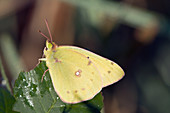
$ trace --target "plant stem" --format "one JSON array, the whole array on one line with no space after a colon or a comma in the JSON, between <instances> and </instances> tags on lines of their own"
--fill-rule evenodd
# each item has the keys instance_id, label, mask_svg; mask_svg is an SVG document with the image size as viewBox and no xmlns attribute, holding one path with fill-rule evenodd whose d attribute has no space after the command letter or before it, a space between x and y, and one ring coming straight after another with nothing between
<instances>
[{"instance_id":1,"label":"plant stem","mask_svg":"<svg viewBox=\"0 0 170 113\"><path fill-rule=\"evenodd\" d=\"M1 56L0 57L0 69L3 79L5 80L5 84L7 88L10 92L11 94L12 92L12 91L7 77L4 70L2 63Z\"/></svg>"}]
</instances>

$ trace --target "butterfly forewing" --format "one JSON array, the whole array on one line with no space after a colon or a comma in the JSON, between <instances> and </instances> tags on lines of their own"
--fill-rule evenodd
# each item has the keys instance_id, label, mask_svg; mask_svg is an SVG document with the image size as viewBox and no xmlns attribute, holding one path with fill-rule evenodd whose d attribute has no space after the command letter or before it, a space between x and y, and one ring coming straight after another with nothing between
<instances>
[{"instance_id":1,"label":"butterfly forewing","mask_svg":"<svg viewBox=\"0 0 170 113\"><path fill-rule=\"evenodd\" d=\"M90 61L92 61L95 66L96 66L100 73L101 74L103 83L103 87L107 86L116 82L121 79L124 75L124 71L123 70L119 65L114 62L110 60L100 56L96 54L91 52L84 49L73 46L63 46L59 47L62 48L66 50L71 50L82 54L87 57Z\"/></svg>"}]
</instances>

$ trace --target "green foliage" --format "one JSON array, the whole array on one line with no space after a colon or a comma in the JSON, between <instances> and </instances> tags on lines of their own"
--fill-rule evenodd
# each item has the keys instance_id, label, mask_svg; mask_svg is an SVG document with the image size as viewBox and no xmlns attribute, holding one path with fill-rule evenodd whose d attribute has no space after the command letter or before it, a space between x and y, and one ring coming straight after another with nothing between
<instances>
[{"instance_id":1,"label":"green foliage","mask_svg":"<svg viewBox=\"0 0 170 113\"><path fill-rule=\"evenodd\" d=\"M16 99L16 102L14 106L14 110L19 112L26 113L72 113L100 113L101 110L103 105L103 101L101 93L100 93L95 97L91 100L82 103L74 104L67 104L62 102L55 91L53 87L52 82L48 71L45 76L43 82L41 82L41 79L44 72L47 68L45 62L41 62L37 67L29 72L22 72L20 73L18 78L15 82L14 91L14 95Z\"/></svg>"},{"instance_id":2,"label":"green foliage","mask_svg":"<svg viewBox=\"0 0 170 113\"><path fill-rule=\"evenodd\" d=\"M15 101L14 97L10 94L10 92L2 88L0 88L0 113L18 113L14 111L13 112L12 107Z\"/></svg>"},{"instance_id":3,"label":"green foliage","mask_svg":"<svg viewBox=\"0 0 170 113\"><path fill-rule=\"evenodd\" d=\"M91 23L96 25L99 24L103 21L105 21L101 19L104 17L110 18L112 20L116 19L117 21L118 19L117 23L122 23L135 28L138 27L146 27L154 25L158 22L160 18L156 13L147 10L143 10L136 7L134 7L131 5L124 4L121 2L112 1L106 0L62 0L73 5L80 7L81 9L85 9L86 13L85 19L87 19L87 15L88 15L89 19L90 17ZM154 23L155 21L156 23Z\"/></svg>"}]
</instances>

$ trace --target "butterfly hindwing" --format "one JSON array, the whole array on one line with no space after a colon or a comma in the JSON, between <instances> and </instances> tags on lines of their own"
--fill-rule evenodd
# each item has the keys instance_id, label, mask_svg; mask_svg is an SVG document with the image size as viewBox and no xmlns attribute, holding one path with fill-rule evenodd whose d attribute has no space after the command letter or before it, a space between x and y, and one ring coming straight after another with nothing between
<instances>
[{"instance_id":1,"label":"butterfly hindwing","mask_svg":"<svg viewBox=\"0 0 170 113\"><path fill-rule=\"evenodd\" d=\"M101 76L100 71L92 61L87 57L83 54L75 51L71 49L66 49L62 47L59 47L55 50L57 51L49 51L48 55L46 55L46 63L49 69L50 75L52 79L53 85L57 93L64 102L69 103L77 103L83 101L88 100L94 97L97 93L101 91L102 87L102 80Z\"/></svg>"}]
</instances>

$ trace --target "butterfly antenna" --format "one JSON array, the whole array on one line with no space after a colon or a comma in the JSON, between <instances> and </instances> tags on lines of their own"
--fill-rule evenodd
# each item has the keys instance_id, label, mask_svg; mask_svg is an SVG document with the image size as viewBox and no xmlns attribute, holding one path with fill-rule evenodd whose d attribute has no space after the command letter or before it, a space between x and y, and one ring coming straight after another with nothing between
<instances>
[{"instance_id":1,"label":"butterfly antenna","mask_svg":"<svg viewBox=\"0 0 170 113\"><path fill-rule=\"evenodd\" d=\"M45 22L50 36L51 41L52 43L52 37L49 27L47 19L45 19Z\"/></svg>"},{"instance_id":2,"label":"butterfly antenna","mask_svg":"<svg viewBox=\"0 0 170 113\"><path fill-rule=\"evenodd\" d=\"M39 30L38 32L43 36L46 38L47 38L47 39L50 43L51 41L49 38L50 37L48 37Z\"/></svg>"}]
</instances>

